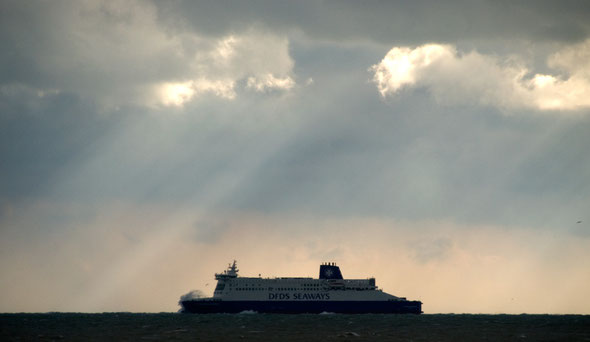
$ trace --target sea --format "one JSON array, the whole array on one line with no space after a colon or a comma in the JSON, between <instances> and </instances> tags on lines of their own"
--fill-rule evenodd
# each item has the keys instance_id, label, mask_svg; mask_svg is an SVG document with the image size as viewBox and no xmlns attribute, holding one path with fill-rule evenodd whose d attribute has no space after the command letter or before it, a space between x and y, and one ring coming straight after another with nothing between
<instances>
[{"instance_id":1,"label":"sea","mask_svg":"<svg viewBox=\"0 0 590 342\"><path fill-rule=\"evenodd\" d=\"M356 315L332 314L328 313L295 315L279 314L259 314L250 311L239 314L129 313L34 313L0 314L0 341L200 341L590 341L590 315L527 315L447 314L391 315L368 314Z\"/></svg>"}]
</instances>

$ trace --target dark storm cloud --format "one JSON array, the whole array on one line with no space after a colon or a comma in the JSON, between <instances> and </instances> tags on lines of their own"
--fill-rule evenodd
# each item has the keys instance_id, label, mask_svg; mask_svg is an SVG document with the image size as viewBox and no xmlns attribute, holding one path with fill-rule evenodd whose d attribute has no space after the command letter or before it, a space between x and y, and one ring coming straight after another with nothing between
<instances>
[{"instance_id":1,"label":"dark storm cloud","mask_svg":"<svg viewBox=\"0 0 590 342\"><path fill-rule=\"evenodd\" d=\"M309 37L336 41L369 39L384 43L416 44L435 41L444 42L479 39L511 39L565 41L579 41L588 36L590 29L587 19L590 12L590 5L584 1L537 1L533 3L508 1L371 1L367 2L347 1L302 1L298 2L254 1L244 2L238 1L192 2L159 2L163 20L172 25L178 25L178 18L182 19L182 25L187 25L216 34L232 30L238 31L253 23L260 23L279 30L303 30Z\"/></svg>"}]
</instances>

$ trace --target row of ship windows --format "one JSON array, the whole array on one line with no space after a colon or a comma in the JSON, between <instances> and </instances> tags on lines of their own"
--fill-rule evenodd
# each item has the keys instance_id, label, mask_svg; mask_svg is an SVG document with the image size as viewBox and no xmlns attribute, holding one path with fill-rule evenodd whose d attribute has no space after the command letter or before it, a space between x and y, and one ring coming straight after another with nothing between
<instances>
[{"instance_id":1,"label":"row of ship windows","mask_svg":"<svg viewBox=\"0 0 590 342\"><path fill-rule=\"evenodd\" d=\"M268 289L269 291L277 290L275 291L298 291L296 290L303 291L318 291L321 289L309 288L275 288L277 289L270 287ZM363 288L357 287L359 288L351 287L346 287L344 288L335 288L335 290L354 290L358 291L373 290L373 288ZM267 289L268 288L235 288L236 291L262 291L267 290ZM216 290L215 293L221 293L224 291L220 290Z\"/></svg>"},{"instance_id":2,"label":"row of ship windows","mask_svg":"<svg viewBox=\"0 0 590 342\"><path fill-rule=\"evenodd\" d=\"M281 291L317 291L320 289L316 288L275 288L271 287L265 288L238 288L240 287L234 289L237 291L261 291L265 290L274 291L272 290Z\"/></svg>"},{"instance_id":3,"label":"row of ship windows","mask_svg":"<svg viewBox=\"0 0 590 342\"><path fill-rule=\"evenodd\" d=\"M271 291L275 290L278 291L318 291L321 289L309 288L275 288L269 287L268 290ZM267 288L235 288L236 291L262 291L267 290ZM341 290L345 290L343 289L350 290L362 291L367 290L372 290L372 288L365 288L347 287L345 288L336 288L336 290L340 289ZM214 291L220 293L223 291Z\"/></svg>"},{"instance_id":4,"label":"row of ship windows","mask_svg":"<svg viewBox=\"0 0 590 342\"><path fill-rule=\"evenodd\" d=\"M320 287L320 284L301 284L300 286L303 288L312 287ZM297 288L276 288L279 289L283 289L288 290L286 289L291 289L295 290ZM254 284L250 286L262 286L260 285ZM248 284L245 284L241 286L248 286Z\"/></svg>"},{"instance_id":5,"label":"row of ship windows","mask_svg":"<svg viewBox=\"0 0 590 342\"><path fill-rule=\"evenodd\" d=\"M236 291L261 291L266 290L266 288L235 288Z\"/></svg>"}]
</instances>

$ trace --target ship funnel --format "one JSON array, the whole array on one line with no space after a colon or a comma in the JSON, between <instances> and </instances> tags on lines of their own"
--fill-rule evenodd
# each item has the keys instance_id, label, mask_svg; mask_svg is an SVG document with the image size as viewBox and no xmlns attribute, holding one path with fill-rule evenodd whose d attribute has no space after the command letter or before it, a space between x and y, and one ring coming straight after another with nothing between
<instances>
[{"instance_id":1,"label":"ship funnel","mask_svg":"<svg viewBox=\"0 0 590 342\"><path fill-rule=\"evenodd\" d=\"M340 269L335 263L325 263L321 265L320 266L319 279L343 279Z\"/></svg>"}]
</instances>

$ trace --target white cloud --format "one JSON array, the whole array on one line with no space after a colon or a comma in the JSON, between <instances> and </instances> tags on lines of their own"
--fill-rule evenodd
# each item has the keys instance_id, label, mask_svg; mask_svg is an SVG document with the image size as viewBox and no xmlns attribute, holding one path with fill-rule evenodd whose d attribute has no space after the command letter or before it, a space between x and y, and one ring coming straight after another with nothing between
<instances>
[{"instance_id":1,"label":"white cloud","mask_svg":"<svg viewBox=\"0 0 590 342\"><path fill-rule=\"evenodd\" d=\"M174 106L181 107L186 103L192 100L194 96L206 93L212 94L227 99L234 99L236 95L234 88L236 82L232 80L212 80L205 78L200 78L195 80L175 83L173 82L163 82L156 87L156 98L159 100L154 105L160 104L167 106Z\"/></svg>"},{"instance_id":2,"label":"white cloud","mask_svg":"<svg viewBox=\"0 0 590 342\"><path fill-rule=\"evenodd\" d=\"M260 77L249 77L247 83L247 88L252 88L259 92L264 92L271 89L289 90L295 85L295 81L290 77L278 78L271 74L267 74Z\"/></svg>"},{"instance_id":3,"label":"white cloud","mask_svg":"<svg viewBox=\"0 0 590 342\"><path fill-rule=\"evenodd\" d=\"M558 52L551 55L548 60L548 65L553 68L564 70L573 74L582 75L587 78L590 78L590 40L586 40L585 42L567 47Z\"/></svg>"},{"instance_id":4,"label":"white cloud","mask_svg":"<svg viewBox=\"0 0 590 342\"><path fill-rule=\"evenodd\" d=\"M171 105L180 106L187 101L193 96L195 91L192 86L192 82L186 82L182 83L165 83L161 85L160 90L160 96L161 100L164 105Z\"/></svg>"},{"instance_id":5,"label":"white cloud","mask_svg":"<svg viewBox=\"0 0 590 342\"><path fill-rule=\"evenodd\" d=\"M234 90L235 85L235 81L230 79L223 80L210 80L205 78L201 78L193 81L192 86L196 93L200 93L209 92L214 94L217 96L228 99L232 99L235 98L236 94Z\"/></svg>"},{"instance_id":6,"label":"white cloud","mask_svg":"<svg viewBox=\"0 0 590 342\"><path fill-rule=\"evenodd\" d=\"M189 80L180 83L170 82L162 82L157 85L159 104L181 106L202 94L210 94L230 100L236 98L236 87L242 81L246 81L246 88L252 88L259 92L264 92L268 90L276 90L287 91L294 87L295 82L291 76L294 63L288 52L288 39L252 29L239 35L234 34L223 37L195 52L187 66L186 74Z\"/></svg>"},{"instance_id":7,"label":"white cloud","mask_svg":"<svg viewBox=\"0 0 590 342\"><path fill-rule=\"evenodd\" d=\"M580 44L568 47L548 58L548 66L568 72L568 76L537 74L531 77L529 69L521 63L509 59L503 60L495 56L484 55L475 51L465 54L459 54L453 45L429 44L414 48L406 47L393 47L379 64L374 65L370 69L374 74L373 79L381 95L385 97L400 92L403 88L427 88L440 103L474 103L505 108L530 108L538 110L575 110L590 106L590 40Z\"/></svg>"}]
</instances>

